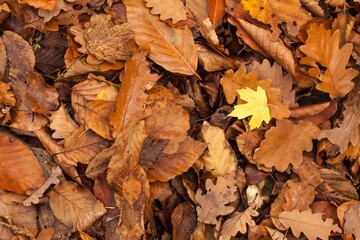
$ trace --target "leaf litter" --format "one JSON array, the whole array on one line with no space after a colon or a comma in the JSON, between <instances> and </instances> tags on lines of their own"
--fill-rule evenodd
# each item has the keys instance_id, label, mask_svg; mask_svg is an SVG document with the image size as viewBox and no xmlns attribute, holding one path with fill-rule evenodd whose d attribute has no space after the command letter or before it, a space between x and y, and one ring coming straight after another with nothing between
<instances>
[{"instance_id":1,"label":"leaf litter","mask_svg":"<svg viewBox=\"0 0 360 240\"><path fill-rule=\"evenodd\" d=\"M360 28L359 1L338 1L174 0L166 2L155 0L89 1L81 0L8 0L0 2L0 232L2 239L254 239L359 239L360 150L359 91Z\"/></svg>"}]
</instances>

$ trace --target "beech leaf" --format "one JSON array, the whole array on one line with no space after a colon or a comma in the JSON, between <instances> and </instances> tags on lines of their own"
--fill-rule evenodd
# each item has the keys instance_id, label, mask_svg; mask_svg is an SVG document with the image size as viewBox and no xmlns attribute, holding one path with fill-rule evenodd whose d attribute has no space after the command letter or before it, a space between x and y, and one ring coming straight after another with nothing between
<instances>
[{"instance_id":1,"label":"beech leaf","mask_svg":"<svg viewBox=\"0 0 360 240\"><path fill-rule=\"evenodd\" d=\"M343 231L337 226L332 223L333 220L328 218L324 221L323 221L321 213L317 213L313 214L310 209L301 212L297 209L291 211L284 211L279 214L279 221L287 228L291 228L292 231L295 237L300 237L302 231L309 240L315 240L318 238L323 239L327 239L331 231L337 232L341 233ZM313 231L315 227L316 231Z\"/></svg>"}]
</instances>

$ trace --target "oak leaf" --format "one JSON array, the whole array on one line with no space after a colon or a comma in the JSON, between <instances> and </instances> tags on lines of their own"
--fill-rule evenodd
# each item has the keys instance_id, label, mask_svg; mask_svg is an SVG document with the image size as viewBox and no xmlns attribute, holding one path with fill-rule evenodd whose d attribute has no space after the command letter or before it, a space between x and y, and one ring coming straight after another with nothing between
<instances>
[{"instance_id":1,"label":"oak leaf","mask_svg":"<svg viewBox=\"0 0 360 240\"><path fill-rule=\"evenodd\" d=\"M164 2L165 1L159 0L145 0L146 2L146 6L151 9L151 13L155 15L160 13L160 18L161 20L165 20L172 19L172 23L174 24L182 20L186 20L187 17L186 12L187 12L181 0L172 0ZM168 7L171 6L171 8Z\"/></svg>"},{"instance_id":2,"label":"oak leaf","mask_svg":"<svg viewBox=\"0 0 360 240\"><path fill-rule=\"evenodd\" d=\"M63 139L69 136L74 130L78 128L78 126L70 116L66 109L64 105L62 104L58 110L50 112L51 116L48 117L51 122L49 126L54 132L51 136L55 139Z\"/></svg>"},{"instance_id":3,"label":"oak leaf","mask_svg":"<svg viewBox=\"0 0 360 240\"><path fill-rule=\"evenodd\" d=\"M256 224L253 218L254 217L258 216L260 214L255 210L256 206L255 202L252 204L246 209L242 212L234 212L223 224L221 228L220 236L220 240L226 239L230 239L231 237L235 237L238 232L245 234L247 231L247 224L251 227L255 227L257 225Z\"/></svg>"},{"instance_id":4,"label":"oak leaf","mask_svg":"<svg viewBox=\"0 0 360 240\"><path fill-rule=\"evenodd\" d=\"M299 166L303 160L302 151L310 151L313 147L312 139L316 138L320 131L312 122L301 122L296 125L289 120L283 119L285 120L277 121L276 127L273 127L265 133L265 139L261 143L259 149L256 150L254 154L254 161L259 164L262 164L269 168L274 167L280 172L284 172L288 167L290 163L294 166ZM288 154L284 154L285 151Z\"/></svg>"},{"instance_id":5,"label":"oak leaf","mask_svg":"<svg viewBox=\"0 0 360 240\"><path fill-rule=\"evenodd\" d=\"M232 104L235 100L237 95L235 90L237 89L238 90L243 89L247 87L252 89L255 90L257 86L257 80L258 80L256 75L255 72L251 72L247 73L246 69L243 67L239 67L237 71L235 72L231 69L227 70L224 75L220 80L220 84L222 85L226 100L229 104Z\"/></svg>"},{"instance_id":6,"label":"oak leaf","mask_svg":"<svg viewBox=\"0 0 360 240\"><path fill-rule=\"evenodd\" d=\"M227 140L225 138L225 134L223 130L218 127L212 126L205 121L201 129L202 135L205 141L208 145L208 152L201 156L204 162L205 170L210 172L216 177L223 176L235 170L237 165L237 160L235 154Z\"/></svg>"},{"instance_id":7,"label":"oak leaf","mask_svg":"<svg viewBox=\"0 0 360 240\"><path fill-rule=\"evenodd\" d=\"M196 72L198 60L198 55L195 46L193 37L191 32L188 28L178 29L171 28L167 24L160 21L147 10L145 6L141 3L130 0L123 1L126 6L127 12L127 17L132 30L135 32L135 41L141 48L150 52L149 58L171 72L187 75L197 75Z\"/></svg>"},{"instance_id":8,"label":"oak leaf","mask_svg":"<svg viewBox=\"0 0 360 240\"><path fill-rule=\"evenodd\" d=\"M56 218L66 225L74 229L78 228L84 230L91 226L97 219L106 213L106 210L101 202L97 200L91 192L87 189L73 182L64 181L56 185L49 194L49 200L50 206Z\"/></svg>"},{"instance_id":9,"label":"oak leaf","mask_svg":"<svg viewBox=\"0 0 360 240\"><path fill-rule=\"evenodd\" d=\"M90 19L89 27L86 30L84 34L84 39L86 43L86 49L89 53L93 55L99 60L103 60L114 63L118 60L125 60L132 56L132 52L136 50L135 45L133 38L134 34L129 28L129 23L118 24L114 24L111 20L111 16L104 14L93 14Z\"/></svg>"},{"instance_id":10,"label":"oak leaf","mask_svg":"<svg viewBox=\"0 0 360 240\"><path fill-rule=\"evenodd\" d=\"M264 89L258 86L255 92L250 88L241 89L237 91L241 99L248 103L236 105L233 110L228 116L236 117L242 119L252 115L252 117L249 122L250 126L250 130L261 126L262 122L268 123L271 120L270 113L266 93Z\"/></svg>"},{"instance_id":11,"label":"oak leaf","mask_svg":"<svg viewBox=\"0 0 360 240\"><path fill-rule=\"evenodd\" d=\"M309 185L305 185L304 183L295 181L297 180L287 180L287 185L285 190L284 192L284 196L286 201L287 202L283 204L283 210L287 211L291 211L295 209L302 211L309 209L310 204L314 201L316 193L317 193L314 186Z\"/></svg>"},{"instance_id":12,"label":"oak leaf","mask_svg":"<svg viewBox=\"0 0 360 240\"><path fill-rule=\"evenodd\" d=\"M332 219L327 219L323 221L321 213L317 213L313 214L310 209L301 212L297 209L291 211L285 211L279 214L279 221L287 228L291 228L293 233L295 237L299 238L302 231L309 240L315 240L318 238L323 239L327 239L331 231L338 232L343 232L340 228L332 223ZM316 229L316 231L313 230Z\"/></svg>"},{"instance_id":13,"label":"oak leaf","mask_svg":"<svg viewBox=\"0 0 360 240\"><path fill-rule=\"evenodd\" d=\"M207 191L204 195L201 189L198 189L196 193L195 198L199 206L196 207L198 215L198 221L208 224L217 224L217 217L221 215L227 215L233 212L236 209L232 206L227 206L229 204L237 199L237 195L235 194L237 190L236 186L234 184L234 171L228 175L223 177L218 177L215 185L211 179L207 179L205 185Z\"/></svg>"}]
</instances>

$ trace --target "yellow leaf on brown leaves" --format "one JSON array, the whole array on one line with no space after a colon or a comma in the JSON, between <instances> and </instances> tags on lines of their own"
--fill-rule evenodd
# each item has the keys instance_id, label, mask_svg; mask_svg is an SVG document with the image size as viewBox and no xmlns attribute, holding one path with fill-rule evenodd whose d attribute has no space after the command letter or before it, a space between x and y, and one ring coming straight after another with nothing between
<instances>
[{"instance_id":1,"label":"yellow leaf on brown leaves","mask_svg":"<svg viewBox=\"0 0 360 240\"><path fill-rule=\"evenodd\" d=\"M0 130L0 188L21 194L29 193L34 190L40 187L46 180L44 176L40 165L30 148L18 139L11 135Z\"/></svg>"},{"instance_id":2,"label":"yellow leaf on brown leaves","mask_svg":"<svg viewBox=\"0 0 360 240\"><path fill-rule=\"evenodd\" d=\"M170 27L165 23L158 20L158 18L150 14L150 13L143 4L130 0L123 1L126 6L127 12L127 17L132 30L135 32L135 41L141 48L150 52L149 58L171 72L187 75L196 75L196 72L198 60L198 56L191 31L187 28L179 29L175 29Z\"/></svg>"},{"instance_id":3,"label":"yellow leaf on brown leaves","mask_svg":"<svg viewBox=\"0 0 360 240\"><path fill-rule=\"evenodd\" d=\"M145 0L146 2L146 6L151 9L151 13L155 15L160 13L160 18L161 20L165 20L172 19L172 23L174 24L182 20L186 20L187 17L186 12L187 12L181 0L171 0L167 1L157 0ZM171 6L170 8L168 7Z\"/></svg>"},{"instance_id":4,"label":"yellow leaf on brown leaves","mask_svg":"<svg viewBox=\"0 0 360 240\"><path fill-rule=\"evenodd\" d=\"M316 138L320 131L312 122L301 122L297 125L288 120L284 119L285 120L277 121L276 127L273 127L265 133L265 139L261 143L259 149L255 150L254 159L256 163L265 165L267 168L275 167L277 171L283 172L287 169L290 163L297 167L303 162L303 157L302 155L303 151L310 151L313 147L312 139Z\"/></svg>"},{"instance_id":5,"label":"yellow leaf on brown leaves","mask_svg":"<svg viewBox=\"0 0 360 240\"><path fill-rule=\"evenodd\" d=\"M279 218L280 222L287 228L291 228L292 232L296 238L300 237L302 231L309 240L315 240L318 238L323 239L327 239L331 231L338 232L343 232L338 226L333 224L333 220L327 218L324 222L321 213L317 213L313 214L310 209L301 212L297 209L291 211L285 211L279 214ZM316 231L313 230L316 229Z\"/></svg>"},{"instance_id":6,"label":"yellow leaf on brown leaves","mask_svg":"<svg viewBox=\"0 0 360 240\"><path fill-rule=\"evenodd\" d=\"M98 201L90 191L84 187L80 186L74 182L64 181L54 187L52 191L49 194L49 200L50 206L56 218L66 225L74 229L78 228L84 230L91 226L97 219L106 213L106 210L100 201Z\"/></svg>"},{"instance_id":7,"label":"yellow leaf on brown leaves","mask_svg":"<svg viewBox=\"0 0 360 240\"><path fill-rule=\"evenodd\" d=\"M235 170L237 165L237 160L235 154L230 145L225 138L225 134L222 129L211 125L204 121L202 128L202 134L205 141L208 145L208 152L203 155L202 158L204 161L205 170L210 172L216 177L223 176Z\"/></svg>"}]
</instances>

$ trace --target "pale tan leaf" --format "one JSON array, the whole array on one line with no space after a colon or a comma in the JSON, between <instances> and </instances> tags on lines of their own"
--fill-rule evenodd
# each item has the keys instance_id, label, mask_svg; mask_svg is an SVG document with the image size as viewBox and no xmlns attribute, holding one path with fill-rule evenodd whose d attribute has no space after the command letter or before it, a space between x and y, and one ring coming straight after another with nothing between
<instances>
[{"instance_id":1,"label":"pale tan leaf","mask_svg":"<svg viewBox=\"0 0 360 240\"><path fill-rule=\"evenodd\" d=\"M76 121L80 124L85 122L84 121L85 109L81 106L85 106L88 102L95 100L97 95L104 89L109 86L108 85L108 84L104 82L100 82L95 80L90 79L81 82L72 87L71 99L72 105L73 110L74 109L75 113L75 117Z\"/></svg>"},{"instance_id":2,"label":"pale tan leaf","mask_svg":"<svg viewBox=\"0 0 360 240\"><path fill-rule=\"evenodd\" d=\"M64 148L64 153L67 158L76 163L88 164L95 156L110 145L108 141L95 133L91 130L85 130L85 126L81 126L73 131L70 136L65 139Z\"/></svg>"},{"instance_id":3,"label":"pale tan leaf","mask_svg":"<svg viewBox=\"0 0 360 240\"><path fill-rule=\"evenodd\" d=\"M29 147L14 136L0 130L0 188L21 194L30 193L35 190L41 187L46 180L45 176L44 176L40 165L38 161Z\"/></svg>"},{"instance_id":4,"label":"pale tan leaf","mask_svg":"<svg viewBox=\"0 0 360 240\"><path fill-rule=\"evenodd\" d=\"M70 63L65 60L66 66L66 71L64 74L64 78L68 78L77 76L87 74L94 72L100 71L100 66L98 65L92 65L87 63L85 59L76 59L75 61Z\"/></svg>"},{"instance_id":5,"label":"pale tan leaf","mask_svg":"<svg viewBox=\"0 0 360 240\"><path fill-rule=\"evenodd\" d=\"M231 237L235 237L238 232L245 234L247 231L247 224L251 227L257 226L253 218L254 217L258 216L260 214L255 210L256 206L255 202L249 206L245 211L241 212L235 212L223 223L220 234L220 240L230 239Z\"/></svg>"},{"instance_id":6,"label":"pale tan leaf","mask_svg":"<svg viewBox=\"0 0 360 240\"><path fill-rule=\"evenodd\" d=\"M115 111L115 103L110 101L106 101L97 100L90 102L85 106L81 106L85 109L84 113L84 117L86 125L96 133L102 137L110 140L113 139L111 131L111 128L109 120L109 114Z\"/></svg>"},{"instance_id":7,"label":"pale tan leaf","mask_svg":"<svg viewBox=\"0 0 360 240\"><path fill-rule=\"evenodd\" d=\"M303 160L302 151L311 151L313 147L312 139L316 138L320 131L312 122L301 122L297 125L288 120L284 119L276 123L277 125L266 132L265 139L260 143L260 148L255 151L254 157L255 163L262 164L269 168L274 166L279 171L284 172L288 167L290 163L295 166L299 166ZM288 154L284 154L285 151Z\"/></svg>"},{"instance_id":8,"label":"pale tan leaf","mask_svg":"<svg viewBox=\"0 0 360 240\"><path fill-rule=\"evenodd\" d=\"M195 198L199 206L196 207L198 215L198 221L208 224L217 224L217 217L221 215L227 215L233 212L236 209L232 206L228 206L228 204L236 200L238 196L234 193L238 190L234 184L235 182L234 180L235 172L233 172L227 176L222 177L218 177L215 185L210 179L207 179L205 185L207 191L204 195L201 189L198 189L196 193Z\"/></svg>"},{"instance_id":9,"label":"pale tan leaf","mask_svg":"<svg viewBox=\"0 0 360 240\"><path fill-rule=\"evenodd\" d=\"M150 74L150 67L149 63L145 60L146 52L138 52L134 54L132 58L127 61L125 65L124 70L120 78L122 83L121 89L118 93L116 101L116 112L111 114L109 118L110 122L113 127L113 136L116 137L123 129L123 128L131 118L136 116L140 118L144 110L144 106L146 102L147 94L144 92L149 89L145 86L154 84L160 77L156 74Z\"/></svg>"},{"instance_id":10,"label":"pale tan leaf","mask_svg":"<svg viewBox=\"0 0 360 240\"><path fill-rule=\"evenodd\" d=\"M198 21L196 22L201 22L205 19L209 17L208 12L208 0L187 0L186 3L186 7L188 7L195 17L195 19Z\"/></svg>"},{"instance_id":11,"label":"pale tan leaf","mask_svg":"<svg viewBox=\"0 0 360 240\"><path fill-rule=\"evenodd\" d=\"M135 32L135 41L140 47L150 52L149 58L171 72L184 74L185 75L196 75L196 72L198 60L198 56L191 31L187 28L179 29L172 28L165 23L161 22L154 16L150 14L144 6L131 0L124 1L127 11L127 17L132 30Z\"/></svg>"},{"instance_id":12,"label":"pale tan leaf","mask_svg":"<svg viewBox=\"0 0 360 240\"><path fill-rule=\"evenodd\" d=\"M51 136L55 139L63 139L69 136L78 126L73 120L65 108L66 107L62 104L58 110L50 112L51 116L49 118L51 122L49 126L54 132Z\"/></svg>"},{"instance_id":13,"label":"pale tan leaf","mask_svg":"<svg viewBox=\"0 0 360 240\"><path fill-rule=\"evenodd\" d=\"M87 229L89 227L100 217L106 213L106 210L100 201L97 200L94 196L89 190L85 188L80 186L74 182L64 181L55 186L49 194L49 200L50 206L56 218L66 225L75 229L78 227L83 230Z\"/></svg>"},{"instance_id":14,"label":"pale tan leaf","mask_svg":"<svg viewBox=\"0 0 360 240\"><path fill-rule=\"evenodd\" d=\"M237 165L237 160L235 154L227 140L226 140L224 131L220 128L213 126L206 122L205 121L201 129L203 137L205 141L208 145L208 152L203 155L202 158L204 161L205 170L210 172L216 177L223 176L235 170Z\"/></svg>"},{"instance_id":15,"label":"pale tan leaf","mask_svg":"<svg viewBox=\"0 0 360 240\"><path fill-rule=\"evenodd\" d=\"M145 0L146 2L146 6L151 9L151 13L155 15L160 13L160 18L161 20L165 20L172 19L172 23L174 24L182 20L186 20L187 16L186 13L186 9L183 4L181 0L171 0L167 1L157 0Z\"/></svg>"},{"instance_id":16,"label":"pale tan leaf","mask_svg":"<svg viewBox=\"0 0 360 240\"><path fill-rule=\"evenodd\" d=\"M134 33L129 29L129 23L118 24L114 24L111 19L111 16L106 14L93 14L90 19L90 24L88 28L84 34L84 38L86 42L86 48L90 54L94 55L98 60L103 60L114 63L118 60L125 60L132 56L132 52L136 50L135 45L133 38Z\"/></svg>"},{"instance_id":17,"label":"pale tan leaf","mask_svg":"<svg viewBox=\"0 0 360 240\"><path fill-rule=\"evenodd\" d=\"M324 222L322 219L322 214L320 213L313 214L310 209L301 212L297 209L291 211L285 211L279 214L279 219L281 223L287 228L291 228L292 231L295 237L300 237L302 231L309 240L316 240L317 238L324 239L328 239L331 231L338 232L343 232L340 228L332 223L333 220L327 218Z\"/></svg>"},{"instance_id":18,"label":"pale tan leaf","mask_svg":"<svg viewBox=\"0 0 360 240\"><path fill-rule=\"evenodd\" d=\"M295 76L295 62L291 52L280 39L273 41L271 39L271 32L263 28L254 25L248 22L238 18L238 21L241 25L254 40L257 44L276 61L286 69L290 73Z\"/></svg>"},{"instance_id":19,"label":"pale tan leaf","mask_svg":"<svg viewBox=\"0 0 360 240\"><path fill-rule=\"evenodd\" d=\"M62 172L60 167L59 166L52 170L52 172L51 175L41 187L25 200L23 201L23 205L26 206L31 206L31 204L38 204L40 200L41 196L42 198L44 193L52 184L57 184L61 181L57 178L62 175Z\"/></svg>"},{"instance_id":20,"label":"pale tan leaf","mask_svg":"<svg viewBox=\"0 0 360 240\"><path fill-rule=\"evenodd\" d=\"M284 234L281 233L281 232L274 229L270 228L266 226L266 228L270 235L273 240L287 240L287 239Z\"/></svg>"}]
</instances>

